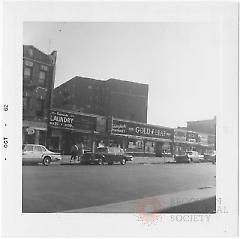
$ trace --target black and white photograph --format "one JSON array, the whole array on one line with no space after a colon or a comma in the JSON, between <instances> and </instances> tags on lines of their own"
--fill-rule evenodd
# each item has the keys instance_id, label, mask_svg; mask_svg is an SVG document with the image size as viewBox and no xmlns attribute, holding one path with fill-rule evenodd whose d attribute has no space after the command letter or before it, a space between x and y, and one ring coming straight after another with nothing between
<instances>
[{"instance_id":1,"label":"black and white photograph","mask_svg":"<svg viewBox=\"0 0 240 239\"><path fill-rule=\"evenodd\" d=\"M64 2L26 3L7 3L5 5L3 52L3 75L10 80L8 85L3 82L3 164L3 181L8 181L9 187L4 184L2 204L9 205L2 211L6 217L8 207L10 214L27 221L17 234L5 229L5 235L58 236L118 236L149 236L153 235L174 236L187 235L196 236L237 235L238 191L238 58L238 3L179 3L147 2L90 3L82 2L68 3ZM27 225L42 227L36 234ZM11 181L17 181L15 192ZM17 42L10 36L20 36ZM92 226L101 229L93 233ZM135 225L127 230L126 225ZM193 228L184 234L189 226ZM27 17L23 12L30 12ZM5 222L6 229L10 222ZM15 51L16 59L12 60ZM54 231L56 225L59 229Z\"/></svg>"},{"instance_id":2,"label":"black and white photograph","mask_svg":"<svg viewBox=\"0 0 240 239\"><path fill-rule=\"evenodd\" d=\"M23 168L23 212L137 212L139 206L156 212L196 212L216 213L216 111L218 107L218 88L217 83L219 62L217 51L219 45L217 37L218 30L215 24L196 23L64 23L35 22L23 24L23 125L22 130L23 152L22 156ZM162 194L167 201L162 202ZM188 193L191 201L186 200ZM26 164L36 164L31 167Z\"/></svg>"}]
</instances>

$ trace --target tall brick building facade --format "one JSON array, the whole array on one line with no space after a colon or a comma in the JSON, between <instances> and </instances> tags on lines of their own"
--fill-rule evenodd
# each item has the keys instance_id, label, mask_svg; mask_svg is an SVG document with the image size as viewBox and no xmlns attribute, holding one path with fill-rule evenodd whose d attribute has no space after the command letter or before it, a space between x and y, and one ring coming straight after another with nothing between
<instances>
[{"instance_id":1,"label":"tall brick building facade","mask_svg":"<svg viewBox=\"0 0 240 239\"><path fill-rule=\"evenodd\" d=\"M187 124L187 129L190 130L198 132L213 134L215 135L216 133L216 117L214 117L214 119L207 120L195 121L188 121Z\"/></svg>"},{"instance_id":2,"label":"tall brick building facade","mask_svg":"<svg viewBox=\"0 0 240 239\"><path fill-rule=\"evenodd\" d=\"M148 96L148 84L142 84L138 83L119 80L114 79L110 79L106 81L108 97L106 110L107 110L106 114L115 117L123 119L136 121L140 122L147 123L147 118Z\"/></svg>"},{"instance_id":3,"label":"tall brick building facade","mask_svg":"<svg viewBox=\"0 0 240 239\"><path fill-rule=\"evenodd\" d=\"M23 48L23 127L22 129L23 143L46 144L47 128L48 111L50 107L53 87L54 87L55 68L57 52L55 51L48 55L42 52L33 46L31 45L24 45Z\"/></svg>"},{"instance_id":4,"label":"tall brick building facade","mask_svg":"<svg viewBox=\"0 0 240 239\"><path fill-rule=\"evenodd\" d=\"M146 123L147 121L148 90L148 85L114 79L110 79L105 81L82 77L74 77L74 78L54 89L53 107L67 110L71 110L84 113L95 114L106 116L111 116L123 119L136 121Z\"/></svg>"}]
</instances>

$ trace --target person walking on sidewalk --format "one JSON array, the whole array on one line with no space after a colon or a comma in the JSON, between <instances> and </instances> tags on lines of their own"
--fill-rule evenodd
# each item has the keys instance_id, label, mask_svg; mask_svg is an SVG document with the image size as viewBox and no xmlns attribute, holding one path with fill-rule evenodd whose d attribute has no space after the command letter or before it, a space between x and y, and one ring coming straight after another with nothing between
<instances>
[{"instance_id":1,"label":"person walking on sidewalk","mask_svg":"<svg viewBox=\"0 0 240 239\"><path fill-rule=\"evenodd\" d=\"M77 144L74 144L71 149L71 154L70 165L73 160L75 161L77 156L78 150L79 150Z\"/></svg>"},{"instance_id":2,"label":"person walking on sidewalk","mask_svg":"<svg viewBox=\"0 0 240 239\"><path fill-rule=\"evenodd\" d=\"M78 149L77 153L78 161L81 162L82 157L84 153L84 145L81 141L78 145Z\"/></svg>"}]
</instances>

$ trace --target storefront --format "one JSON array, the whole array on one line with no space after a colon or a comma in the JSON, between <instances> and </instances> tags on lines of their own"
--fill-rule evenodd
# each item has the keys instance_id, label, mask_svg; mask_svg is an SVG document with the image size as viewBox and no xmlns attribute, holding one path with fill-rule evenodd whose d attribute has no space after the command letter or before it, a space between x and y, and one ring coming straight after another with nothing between
<instances>
[{"instance_id":1,"label":"storefront","mask_svg":"<svg viewBox=\"0 0 240 239\"><path fill-rule=\"evenodd\" d=\"M77 112L72 112L55 109L51 109L49 115L49 131L50 139L48 143L48 147L52 150L59 151L63 151L64 154L70 154L71 149L72 145L77 144L81 142L84 144L84 150L93 152L99 142L106 138L106 120L104 117L95 115L90 115Z\"/></svg>"},{"instance_id":2,"label":"storefront","mask_svg":"<svg viewBox=\"0 0 240 239\"><path fill-rule=\"evenodd\" d=\"M208 134L201 133L197 133L192 131L188 131L183 129L174 129L174 154L178 154L179 155L184 154L188 151L198 151L199 154L203 154L208 152L209 151L213 150L213 143L209 141L209 138L213 141L211 136L210 138Z\"/></svg>"},{"instance_id":3,"label":"storefront","mask_svg":"<svg viewBox=\"0 0 240 239\"><path fill-rule=\"evenodd\" d=\"M109 145L119 146L129 153L135 154L139 154L152 155L160 156L164 154L172 154L172 149L173 129L165 127L158 126L146 124L142 123L111 118L108 123L109 141Z\"/></svg>"},{"instance_id":4,"label":"storefront","mask_svg":"<svg viewBox=\"0 0 240 239\"><path fill-rule=\"evenodd\" d=\"M45 122L41 122L29 121L23 120L22 133L22 143L25 144L37 144L46 145L47 129L47 123Z\"/></svg>"}]
</instances>

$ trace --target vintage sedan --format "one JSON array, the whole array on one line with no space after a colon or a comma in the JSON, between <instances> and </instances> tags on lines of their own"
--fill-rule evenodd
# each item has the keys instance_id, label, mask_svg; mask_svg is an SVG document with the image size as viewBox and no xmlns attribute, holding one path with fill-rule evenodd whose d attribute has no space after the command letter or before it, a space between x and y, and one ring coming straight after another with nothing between
<instances>
[{"instance_id":1,"label":"vintage sedan","mask_svg":"<svg viewBox=\"0 0 240 239\"><path fill-rule=\"evenodd\" d=\"M109 165L111 165L114 163L119 163L123 165L127 164L126 163L126 161L131 161L133 160L133 156L131 155L125 154L121 148L117 147L100 147L102 148L97 148L95 153L90 152L84 153L83 158L82 156L81 164L93 164L104 165L105 163Z\"/></svg>"},{"instance_id":2,"label":"vintage sedan","mask_svg":"<svg viewBox=\"0 0 240 239\"><path fill-rule=\"evenodd\" d=\"M191 161L187 154L175 154L174 157L175 162L178 163L190 163Z\"/></svg>"},{"instance_id":3,"label":"vintage sedan","mask_svg":"<svg viewBox=\"0 0 240 239\"><path fill-rule=\"evenodd\" d=\"M204 160L211 162L216 163L216 151L212 151L212 152L205 153L204 156Z\"/></svg>"},{"instance_id":4,"label":"vintage sedan","mask_svg":"<svg viewBox=\"0 0 240 239\"><path fill-rule=\"evenodd\" d=\"M188 159L189 158L191 162L200 162L200 156L198 152L196 151L187 151L186 154L188 155Z\"/></svg>"},{"instance_id":5,"label":"vintage sedan","mask_svg":"<svg viewBox=\"0 0 240 239\"><path fill-rule=\"evenodd\" d=\"M52 162L60 161L62 158L61 154L60 153L56 153L49 150L44 146L43 145L29 144L24 144L22 150L22 163L25 164L41 163L46 166L47 166Z\"/></svg>"}]
</instances>

